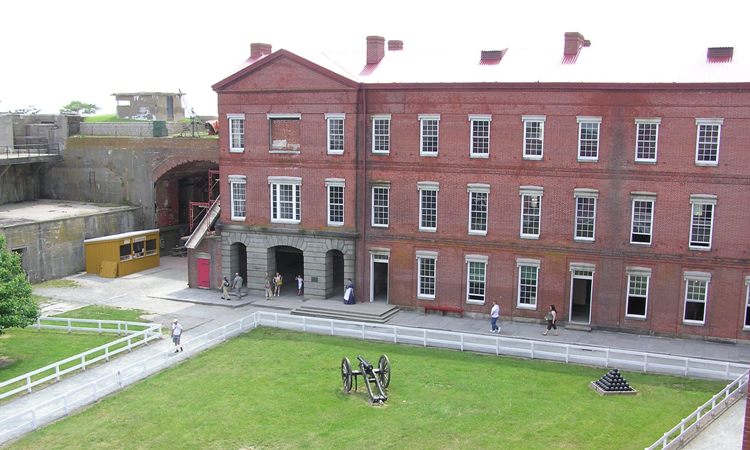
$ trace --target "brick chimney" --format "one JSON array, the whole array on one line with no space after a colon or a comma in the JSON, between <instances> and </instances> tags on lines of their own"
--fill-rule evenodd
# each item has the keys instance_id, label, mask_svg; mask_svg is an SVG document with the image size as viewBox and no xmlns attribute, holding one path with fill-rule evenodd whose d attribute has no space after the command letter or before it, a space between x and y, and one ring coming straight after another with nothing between
<instances>
[{"instance_id":1,"label":"brick chimney","mask_svg":"<svg viewBox=\"0 0 750 450\"><path fill-rule=\"evenodd\" d=\"M388 50L391 51L399 51L403 50L403 41L401 40L389 40L388 43Z\"/></svg>"},{"instance_id":2,"label":"brick chimney","mask_svg":"<svg viewBox=\"0 0 750 450\"><path fill-rule=\"evenodd\" d=\"M502 50L482 50L480 54L480 65L495 65L499 64L507 50L508 49Z\"/></svg>"},{"instance_id":3,"label":"brick chimney","mask_svg":"<svg viewBox=\"0 0 750 450\"><path fill-rule=\"evenodd\" d=\"M733 53L733 47L711 47L707 49L707 63L724 63L732 61Z\"/></svg>"},{"instance_id":4,"label":"brick chimney","mask_svg":"<svg viewBox=\"0 0 750 450\"><path fill-rule=\"evenodd\" d=\"M589 47L591 43L587 40L585 40L582 34L578 32L565 32L564 57L569 57L576 56L582 47Z\"/></svg>"},{"instance_id":5,"label":"brick chimney","mask_svg":"<svg viewBox=\"0 0 750 450\"><path fill-rule=\"evenodd\" d=\"M367 64L376 64L380 62L384 56L385 50L385 38L380 36L367 36Z\"/></svg>"},{"instance_id":6,"label":"brick chimney","mask_svg":"<svg viewBox=\"0 0 750 450\"><path fill-rule=\"evenodd\" d=\"M272 48L271 44L259 43L251 43L250 48L250 59L257 59L268 54L272 53Z\"/></svg>"}]
</instances>

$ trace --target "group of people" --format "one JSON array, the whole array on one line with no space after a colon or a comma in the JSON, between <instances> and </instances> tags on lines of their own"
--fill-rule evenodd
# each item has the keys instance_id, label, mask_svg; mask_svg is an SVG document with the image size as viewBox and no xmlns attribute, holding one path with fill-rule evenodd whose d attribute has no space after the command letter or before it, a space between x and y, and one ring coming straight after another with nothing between
<instances>
[{"instance_id":1,"label":"group of people","mask_svg":"<svg viewBox=\"0 0 750 450\"><path fill-rule=\"evenodd\" d=\"M550 330L554 328L554 335L558 336L558 332L556 324L557 313L555 305L550 305L548 310L544 317L544 318L547 323L545 331L541 334L547 335ZM490 332L499 333L501 329L497 323L500 316L500 307L497 302L493 302L490 312L491 329Z\"/></svg>"},{"instance_id":2,"label":"group of people","mask_svg":"<svg viewBox=\"0 0 750 450\"><path fill-rule=\"evenodd\" d=\"M266 300L270 300L271 297L279 297L281 293L281 288L283 284L283 276L277 271L275 275L272 279L268 276L265 277L264 284L265 296ZM297 283L298 296L303 295L304 278L302 275L298 275L294 278Z\"/></svg>"},{"instance_id":3,"label":"group of people","mask_svg":"<svg viewBox=\"0 0 750 450\"><path fill-rule=\"evenodd\" d=\"M244 282L243 278L237 272L231 283L227 278L228 277L223 277L222 286L222 299L227 301L231 300L230 293L230 288L237 294L238 298L241 297L241 288Z\"/></svg>"}]
</instances>

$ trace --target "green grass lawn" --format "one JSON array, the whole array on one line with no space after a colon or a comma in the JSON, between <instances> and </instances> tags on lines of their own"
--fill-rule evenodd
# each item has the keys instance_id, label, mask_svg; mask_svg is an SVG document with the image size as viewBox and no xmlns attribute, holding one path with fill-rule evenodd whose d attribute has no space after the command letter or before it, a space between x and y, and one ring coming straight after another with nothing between
<instances>
[{"instance_id":1,"label":"green grass lawn","mask_svg":"<svg viewBox=\"0 0 750 450\"><path fill-rule=\"evenodd\" d=\"M605 369L354 340L260 328L152 377L69 418L26 436L9 448L71 448L104 449L127 448L246 449L277 448L288 449L387 448L400 449L597 449L644 448L723 387L724 383L624 372L625 377L640 393L636 396L600 396L587 386L606 373ZM340 361L345 355L354 362L359 353L375 363L382 352L388 354L392 365L392 380L385 406L370 406L360 378L360 392L345 394L341 390Z\"/></svg>"},{"instance_id":2,"label":"green grass lawn","mask_svg":"<svg viewBox=\"0 0 750 450\"><path fill-rule=\"evenodd\" d=\"M0 381L4 381L63 359L110 342L119 338L116 334L103 334L83 332L74 332L69 334L65 331L24 329L12 328L5 330L4 334L0 336ZM144 312L139 310L120 309L97 306L89 306L61 314L62 317L137 321Z\"/></svg>"}]
</instances>

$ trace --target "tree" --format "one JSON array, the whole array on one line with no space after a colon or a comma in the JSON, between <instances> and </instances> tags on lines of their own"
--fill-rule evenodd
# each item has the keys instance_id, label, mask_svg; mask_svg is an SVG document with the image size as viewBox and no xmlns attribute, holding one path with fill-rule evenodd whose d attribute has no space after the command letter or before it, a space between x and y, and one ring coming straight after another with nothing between
<instances>
[{"instance_id":1,"label":"tree","mask_svg":"<svg viewBox=\"0 0 750 450\"><path fill-rule=\"evenodd\" d=\"M64 108L60 109L60 114L93 114L97 112L100 108L94 104L88 103L83 103L79 101L75 100L62 107Z\"/></svg>"},{"instance_id":2,"label":"tree","mask_svg":"<svg viewBox=\"0 0 750 450\"><path fill-rule=\"evenodd\" d=\"M20 255L5 249L5 237L0 234L0 335L5 328L18 327L25 327L33 323L39 315L39 309L33 299L31 286L22 268Z\"/></svg>"}]
</instances>

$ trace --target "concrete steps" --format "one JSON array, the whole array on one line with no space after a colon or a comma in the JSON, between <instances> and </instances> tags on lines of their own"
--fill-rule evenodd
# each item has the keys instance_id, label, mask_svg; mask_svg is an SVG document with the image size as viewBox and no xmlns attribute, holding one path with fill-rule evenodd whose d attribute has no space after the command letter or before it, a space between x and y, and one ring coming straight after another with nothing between
<instances>
[{"instance_id":1,"label":"concrete steps","mask_svg":"<svg viewBox=\"0 0 750 450\"><path fill-rule=\"evenodd\" d=\"M344 320L360 321L372 323L385 323L400 311L396 306L376 303L364 303L352 305L345 305L341 302L337 301L306 301L300 306L291 311L291 314L305 316Z\"/></svg>"}]
</instances>

